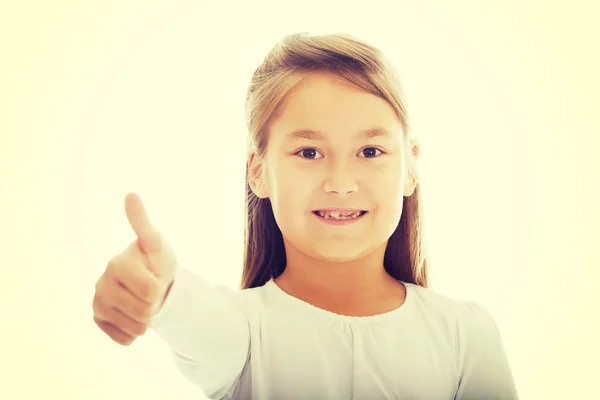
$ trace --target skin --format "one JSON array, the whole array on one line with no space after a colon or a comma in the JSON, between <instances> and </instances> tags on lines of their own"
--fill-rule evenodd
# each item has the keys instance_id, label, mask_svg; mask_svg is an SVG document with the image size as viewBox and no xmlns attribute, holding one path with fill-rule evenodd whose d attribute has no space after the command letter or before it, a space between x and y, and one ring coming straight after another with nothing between
<instances>
[{"instance_id":1,"label":"skin","mask_svg":"<svg viewBox=\"0 0 600 400\"><path fill-rule=\"evenodd\" d=\"M404 303L405 287L386 273L383 262L387 242L400 220L404 196L411 196L417 181L407 173L407 157L418 157L418 142L403 140L401 124L393 109L385 100L350 85L329 72L317 72L306 77L288 93L270 127L268 147L264 158L250 154L251 187L257 196L270 199L276 221L283 235L287 260L286 269L274 282L291 295L324 309L344 315L368 316L391 311ZM311 211L326 208L350 208L369 211L359 222L340 226L324 224ZM390 134L371 137L359 137L360 132L379 127ZM322 137L296 136L289 134L302 129L318 131Z\"/></svg>"}]
</instances>

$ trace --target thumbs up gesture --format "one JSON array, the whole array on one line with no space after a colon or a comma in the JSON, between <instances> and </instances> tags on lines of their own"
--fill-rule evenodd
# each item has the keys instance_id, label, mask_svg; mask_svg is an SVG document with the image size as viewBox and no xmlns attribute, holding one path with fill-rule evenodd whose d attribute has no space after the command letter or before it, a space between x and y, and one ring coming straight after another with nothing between
<instances>
[{"instance_id":1,"label":"thumbs up gesture","mask_svg":"<svg viewBox=\"0 0 600 400\"><path fill-rule=\"evenodd\" d=\"M137 237L123 252L112 258L96 284L93 302L94 320L98 327L114 341L122 345L129 345L138 337L144 334L153 317L160 309L167 295L174 278L177 265L177 260L175 254L159 233L152 225L147 215L141 200L137 194L129 193L125 199L125 211L130 224Z\"/></svg>"}]
</instances>

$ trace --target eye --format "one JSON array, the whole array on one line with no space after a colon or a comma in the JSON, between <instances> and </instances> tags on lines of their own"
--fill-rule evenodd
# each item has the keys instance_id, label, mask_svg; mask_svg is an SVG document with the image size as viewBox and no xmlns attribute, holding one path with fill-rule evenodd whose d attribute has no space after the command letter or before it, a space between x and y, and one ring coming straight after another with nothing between
<instances>
[{"instance_id":1,"label":"eye","mask_svg":"<svg viewBox=\"0 0 600 400\"><path fill-rule=\"evenodd\" d=\"M368 147L364 149L358 154L362 153L364 154L364 158L374 158L384 153L382 151L376 148L372 147ZM379 155L378 153L379 151Z\"/></svg>"},{"instance_id":2,"label":"eye","mask_svg":"<svg viewBox=\"0 0 600 400\"><path fill-rule=\"evenodd\" d=\"M313 148L306 148L301 150L294 154L302 156L301 157L301 158L310 159L314 159L323 158L322 154L320 158L316 156L321 154L315 149Z\"/></svg>"}]
</instances>

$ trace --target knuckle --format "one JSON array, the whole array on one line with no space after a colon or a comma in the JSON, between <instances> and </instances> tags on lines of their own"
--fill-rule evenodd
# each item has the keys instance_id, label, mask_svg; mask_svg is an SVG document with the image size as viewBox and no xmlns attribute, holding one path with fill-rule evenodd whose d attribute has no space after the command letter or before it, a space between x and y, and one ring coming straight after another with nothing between
<instances>
[{"instance_id":1,"label":"knuckle","mask_svg":"<svg viewBox=\"0 0 600 400\"><path fill-rule=\"evenodd\" d=\"M96 291L94 297L93 304L94 310L98 310L106 306L107 304L112 302L112 297L114 293L114 289L111 283L106 277L103 277L97 281L96 286Z\"/></svg>"},{"instance_id":2,"label":"knuckle","mask_svg":"<svg viewBox=\"0 0 600 400\"><path fill-rule=\"evenodd\" d=\"M134 311L136 319L143 324L145 324L149 323L152 315L152 308L148 305L140 305L136 306Z\"/></svg>"},{"instance_id":3,"label":"knuckle","mask_svg":"<svg viewBox=\"0 0 600 400\"><path fill-rule=\"evenodd\" d=\"M105 274L112 276L116 275L117 271L118 273L120 263L117 257L113 257L108 263L106 269Z\"/></svg>"},{"instance_id":4,"label":"knuckle","mask_svg":"<svg viewBox=\"0 0 600 400\"><path fill-rule=\"evenodd\" d=\"M101 321L97 315L94 315L93 318L94 323L99 327L97 328L99 328L104 331L104 328L101 322Z\"/></svg>"},{"instance_id":5,"label":"knuckle","mask_svg":"<svg viewBox=\"0 0 600 400\"><path fill-rule=\"evenodd\" d=\"M112 305L113 309L124 311L126 311L132 308L131 303L130 305L131 301L125 296L124 290L120 290L118 294L115 296L114 301Z\"/></svg>"},{"instance_id":6,"label":"knuckle","mask_svg":"<svg viewBox=\"0 0 600 400\"><path fill-rule=\"evenodd\" d=\"M145 324L139 323L135 323L131 329L133 334L137 336L141 336L145 334L147 330L147 325Z\"/></svg>"},{"instance_id":7,"label":"knuckle","mask_svg":"<svg viewBox=\"0 0 600 400\"><path fill-rule=\"evenodd\" d=\"M121 331L130 336L136 337L141 336L146 332L146 325L135 320L133 320L121 314L119 314L115 321L114 325Z\"/></svg>"},{"instance_id":8,"label":"knuckle","mask_svg":"<svg viewBox=\"0 0 600 400\"><path fill-rule=\"evenodd\" d=\"M146 301L151 302L155 301L157 297L158 293L158 283L150 278L140 280L140 294Z\"/></svg>"},{"instance_id":9,"label":"knuckle","mask_svg":"<svg viewBox=\"0 0 600 400\"><path fill-rule=\"evenodd\" d=\"M104 285L104 275L102 275L96 282L94 287L96 295L102 292Z\"/></svg>"},{"instance_id":10,"label":"knuckle","mask_svg":"<svg viewBox=\"0 0 600 400\"><path fill-rule=\"evenodd\" d=\"M111 291L110 286L110 281L107 276L104 274L96 281L94 289L95 289L95 299L97 302L107 297L107 293Z\"/></svg>"},{"instance_id":11,"label":"knuckle","mask_svg":"<svg viewBox=\"0 0 600 400\"><path fill-rule=\"evenodd\" d=\"M148 311L150 305L145 304L138 300L123 296L119 300L118 304L116 306L117 309L121 310L132 319L141 322L145 322Z\"/></svg>"},{"instance_id":12,"label":"knuckle","mask_svg":"<svg viewBox=\"0 0 600 400\"><path fill-rule=\"evenodd\" d=\"M136 339L135 337L125 333L117 326L112 323L106 323L100 325L101 330L105 333L115 342L126 346L131 344Z\"/></svg>"},{"instance_id":13,"label":"knuckle","mask_svg":"<svg viewBox=\"0 0 600 400\"><path fill-rule=\"evenodd\" d=\"M100 310L100 303L98 294L96 294L93 298L92 303L92 307L94 318L96 318Z\"/></svg>"},{"instance_id":14,"label":"knuckle","mask_svg":"<svg viewBox=\"0 0 600 400\"><path fill-rule=\"evenodd\" d=\"M107 311L107 304L105 300L105 296L100 294L96 294L92 302L92 306L93 314L98 323L106 320L108 314Z\"/></svg>"}]
</instances>

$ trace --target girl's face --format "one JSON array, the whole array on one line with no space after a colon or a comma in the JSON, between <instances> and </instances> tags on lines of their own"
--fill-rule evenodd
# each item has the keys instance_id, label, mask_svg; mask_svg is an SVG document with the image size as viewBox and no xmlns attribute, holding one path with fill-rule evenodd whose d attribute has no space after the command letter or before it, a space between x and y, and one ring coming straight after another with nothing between
<instances>
[{"instance_id":1,"label":"girl's face","mask_svg":"<svg viewBox=\"0 0 600 400\"><path fill-rule=\"evenodd\" d=\"M338 262L354 261L386 246L388 239L396 228L400 219L404 196L410 196L416 184L407 174L401 124L392 107L384 100L341 81L333 74L321 72L307 77L289 92L270 127L268 148L264 160L252 156L250 170L258 173L258 180L251 184L256 195L270 199L276 221L283 235L286 248L290 246L310 257L323 261ZM355 219L335 219L347 212L361 215ZM340 209L356 210L336 213Z\"/></svg>"}]
</instances>

